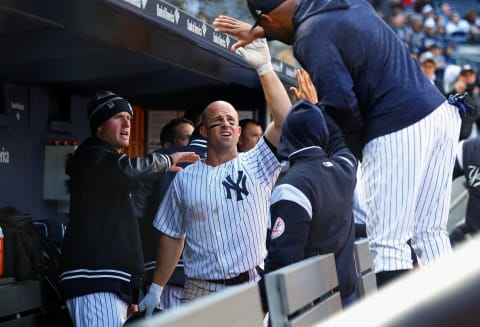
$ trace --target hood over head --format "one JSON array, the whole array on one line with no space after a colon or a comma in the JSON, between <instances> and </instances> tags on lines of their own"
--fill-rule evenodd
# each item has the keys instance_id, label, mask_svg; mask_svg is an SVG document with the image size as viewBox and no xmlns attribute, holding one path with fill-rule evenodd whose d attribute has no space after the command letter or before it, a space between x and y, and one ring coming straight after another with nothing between
<instances>
[{"instance_id":1,"label":"hood over head","mask_svg":"<svg viewBox=\"0 0 480 327\"><path fill-rule=\"evenodd\" d=\"M278 148L278 155L282 161L288 159L291 154L301 149L314 146L323 148L327 145L329 138L329 131L323 114L319 107L306 100L300 100L292 106L284 120L282 131Z\"/></svg>"}]
</instances>

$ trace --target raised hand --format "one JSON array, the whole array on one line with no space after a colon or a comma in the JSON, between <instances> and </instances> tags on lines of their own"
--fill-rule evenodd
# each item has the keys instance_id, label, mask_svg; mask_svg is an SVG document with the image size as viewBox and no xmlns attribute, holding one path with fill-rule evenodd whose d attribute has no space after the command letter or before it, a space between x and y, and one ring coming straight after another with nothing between
<instances>
[{"instance_id":1,"label":"raised hand","mask_svg":"<svg viewBox=\"0 0 480 327\"><path fill-rule=\"evenodd\" d=\"M263 39L257 39L252 42L244 47L238 48L235 52L244 58L244 59L252 68L256 69L259 76L261 76L271 71L273 71L273 67L271 63L271 57L266 39L262 38Z\"/></svg>"},{"instance_id":2,"label":"raised hand","mask_svg":"<svg viewBox=\"0 0 480 327\"><path fill-rule=\"evenodd\" d=\"M296 70L296 75L298 83L298 89L294 87L290 87L290 90L293 94L296 100L305 99L309 101L314 104L318 103L318 98L317 91L312 81L310 76L306 70L302 68L301 70Z\"/></svg>"},{"instance_id":3,"label":"raised hand","mask_svg":"<svg viewBox=\"0 0 480 327\"><path fill-rule=\"evenodd\" d=\"M222 15L214 19L213 24L215 28L215 32L224 33L228 34L238 39L238 41L232 45L231 50L233 53L237 49L246 45L254 41L255 39L264 37L264 32L262 27L258 26L251 30L252 25L242 21L236 19L229 16Z\"/></svg>"}]
</instances>

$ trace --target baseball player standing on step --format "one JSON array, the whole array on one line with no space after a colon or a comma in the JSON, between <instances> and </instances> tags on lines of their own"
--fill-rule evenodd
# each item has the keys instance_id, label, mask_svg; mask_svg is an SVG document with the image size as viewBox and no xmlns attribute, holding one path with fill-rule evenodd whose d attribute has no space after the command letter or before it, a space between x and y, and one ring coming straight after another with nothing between
<instances>
[{"instance_id":1,"label":"baseball player standing on step","mask_svg":"<svg viewBox=\"0 0 480 327\"><path fill-rule=\"evenodd\" d=\"M262 36L292 44L295 57L311 76L318 93L319 101L341 128L349 146L358 158L362 158L362 177L367 219L367 233L373 254L377 280L380 286L404 272L412 269L412 256L407 242L410 237L420 265L426 265L451 252L446 226L449 209L455 148L459 135L460 117L458 108L451 105L435 86L429 82L414 59L410 55L408 48L376 12L367 0L247 0L248 6L256 21L254 28L250 30L248 24L226 16L220 16L213 22L217 32L226 32L240 40L231 47L235 50Z\"/></svg>"},{"instance_id":2,"label":"baseball player standing on step","mask_svg":"<svg viewBox=\"0 0 480 327\"><path fill-rule=\"evenodd\" d=\"M152 283L146 296L139 304L139 310L145 310L148 317L159 302L163 287L167 282L175 267L184 246L183 256L185 276L184 302L221 290L228 286L249 282L256 282L260 279L259 270L263 268L263 263L266 252L265 248L270 194L279 174L281 166L276 154L284 117L291 105L287 92L272 67L267 43L265 39L260 39L239 51L249 64L257 70L273 121L267 127L263 136L254 148L247 152L237 153L237 145L241 130L239 126L238 114L232 105L224 101L216 101L208 105L202 115L201 135L207 139L207 158L187 167L176 175L161 204L153 225L161 231L158 249L157 264Z\"/></svg>"}]
</instances>

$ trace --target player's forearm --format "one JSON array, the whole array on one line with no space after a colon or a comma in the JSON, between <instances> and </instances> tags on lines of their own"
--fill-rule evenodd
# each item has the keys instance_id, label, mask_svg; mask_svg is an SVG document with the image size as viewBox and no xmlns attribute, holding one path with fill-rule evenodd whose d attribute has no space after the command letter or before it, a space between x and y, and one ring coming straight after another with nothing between
<instances>
[{"instance_id":1,"label":"player's forearm","mask_svg":"<svg viewBox=\"0 0 480 327\"><path fill-rule=\"evenodd\" d=\"M291 101L284 86L281 82L277 74L273 71L260 76L259 76L265 97L266 104L273 119L272 123L268 127L265 132L265 136L274 146L278 146L280 136L284 119L291 106Z\"/></svg>"},{"instance_id":2,"label":"player's forearm","mask_svg":"<svg viewBox=\"0 0 480 327\"><path fill-rule=\"evenodd\" d=\"M179 239L170 237L164 234L161 234L158 245L157 252L157 263L153 278L153 282L158 285L165 286L170 278L174 270L183 250L184 243L184 239Z\"/></svg>"}]
</instances>

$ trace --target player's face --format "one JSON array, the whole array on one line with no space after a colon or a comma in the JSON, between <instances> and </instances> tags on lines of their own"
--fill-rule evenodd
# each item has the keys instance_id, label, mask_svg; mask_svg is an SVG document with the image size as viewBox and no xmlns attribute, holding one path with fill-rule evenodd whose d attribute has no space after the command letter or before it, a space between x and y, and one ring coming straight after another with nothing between
<instances>
[{"instance_id":1,"label":"player's face","mask_svg":"<svg viewBox=\"0 0 480 327\"><path fill-rule=\"evenodd\" d=\"M241 132L241 135L239 139L239 150L243 152L247 151L253 148L257 143L259 141L262 134L262 129L260 126L250 123L249 122Z\"/></svg>"},{"instance_id":2,"label":"player's face","mask_svg":"<svg viewBox=\"0 0 480 327\"><path fill-rule=\"evenodd\" d=\"M268 40L278 40L284 43L289 45L293 44L294 36L294 29L292 21L293 10L290 14L279 7L266 14L262 14L259 23L259 25L263 28L265 36Z\"/></svg>"},{"instance_id":3,"label":"player's face","mask_svg":"<svg viewBox=\"0 0 480 327\"><path fill-rule=\"evenodd\" d=\"M208 109L203 125L204 133L208 141L208 146L210 146L214 149L221 152L236 150L237 145L241 129L238 125L238 115L236 111L229 103L223 102L217 102Z\"/></svg>"},{"instance_id":4,"label":"player's face","mask_svg":"<svg viewBox=\"0 0 480 327\"><path fill-rule=\"evenodd\" d=\"M292 45L293 43L293 35L294 37L293 31L290 30L283 26L270 22L265 21L265 22L261 21L259 25L263 28L265 36L268 40L277 40L282 42L288 45Z\"/></svg>"},{"instance_id":5,"label":"player's face","mask_svg":"<svg viewBox=\"0 0 480 327\"><path fill-rule=\"evenodd\" d=\"M181 123L175 127L175 133L174 146L187 146L189 142L191 136L194 130L194 128L191 124L185 123Z\"/></svg>"},{"instance_id":6,"label":"player's face","mask_svg":"<svg viewBox=\"0 0 480 327\"><path fill-rule=\"evenodd\" d=\"M129 113L125 112L122 112L117 114L109 119L107 121L97 128L97 137L107 142L113 146L116 150L120 152L124 148L129 146L130 131L131 123L131 117Z\"/></svg>"}]
</instances>

